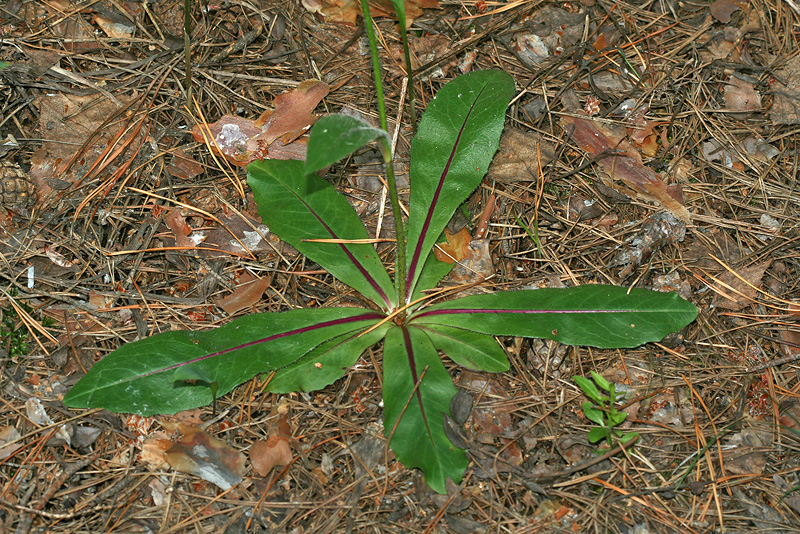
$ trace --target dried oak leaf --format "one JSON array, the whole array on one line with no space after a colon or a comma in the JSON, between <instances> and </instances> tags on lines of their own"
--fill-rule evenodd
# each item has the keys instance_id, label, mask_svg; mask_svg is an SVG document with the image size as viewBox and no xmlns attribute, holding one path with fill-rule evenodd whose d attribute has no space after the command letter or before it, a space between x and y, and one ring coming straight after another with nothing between
<instances>
[{"instance_id":1,"label":"dried oak leaf","mask_svg":"<svg viewBox=\"0 0 800 534\"><path fill-rule=\"evenodd\" d=\"M164 458L169 465L177 471L197 476L216 485L225 491L241 481L244 473L245 461L245 455L228 446L225 442L206 433L198 427L182 424L173 424L164 422L161 424L170 431L179 433L180 437L177 441L172 441L164 452Z\"/></svg>"},{"instance_id":2,"label":"dried oak leaf","mask_svg":"<svg viewBox=\"0 0 800 534\"><path fill-rule=\"evenodd\" d=\"M256 473L262 477L267 476L273 467L287 465L292 461L293 455L288 441L272 434L266 441L262 440L255 441L250 450L250 460Z\"/></svg>"},{"instance_id":3,"label":"dried oak leaf","mask_svg":"<svg viewBox=\"0 0 800 534\"><path fill-rule=\"evenodd\" d=\"M477 441L484 443L492 443L494 439L513 432L515 428L508 407L498 406L488 402L476 404L472 411L473 430L477 433ZM499 378L489 377L476 372L466 370L461 373L458 382L458 386L472 392L481 392L484 399L497 398L507 398L511 397L506 382Z\"/></svg>"},{"instance_id":4,"label":"dried oak leaf","mask_svg":"<svg viewBox=\"0 0 800 534\"><path fill-rule=\"evenodd\" d=\"M473 239L468 244L466 256L454 266L450 274L450 280L459 284L477 283L485 280L495 273L491 255L489 239Z\"/></svg>"},{"instance_id":5,"label":"dried oak leaf","mask_svg":"<svg viewBox=\"0 0 800 534\"><path fill-rule=\"evenodd\" d=\"M611 179L609 186L613 186L613 180L620 180L628 187L645 198L655 200L683 221L689 222L692 217L680 201L674 197L668 187L653 170L645 166L638 151L627 141L598 121L577 117L567 116L562 119L562 126L574 141L591 156L595 158L602 169Z\"/></svg>"},{"instance_id":6,"label":"dried oak leaf","mask_svg":"<svg viewBox=\"0 0 800 534\"><path fill-rule=\"evenodd\" d=\"M234 165L244 166L257 159L287 159L304 160L306 151L305 139L299 139L318 118L312 112L329 91L328 85L318 80L306 80L293 90L275 98L274 103L275 109L264 113L258 119L252 120L230 115L225 115L215 122L206 126L197 125L193 126L192 135L197 142L208 144L216 153L220 153Z\"/></svg>"},{"instance_id":7,"label":"dried oak leaf","mask_svg":"<svg viewBox=\"0 0 800 534\"><path fill-rule=\"evenodd\" d=\"M718 277L718 282L714 284L715 295L711 302L715 308L721 308L736 311L740 310L752 302L759 292L757 288L761 285L761 280L771 261L765 263L737 269L736 273L727 271Z\"/></svg>"},{"instance_id":8,"label":"dried oak leaf","mask_svg":"<svg viewBox=\"0 0 800 534\"><path fill-rule=\"evenodd\" d=\"M453 235L447 228L444 232L448 242L437 244L434 250L434 254L437 260L450 264L456 264L450 274L450 279L458 284L483 281L494 273L494 266L492 262L488 239L472 239L466 226Z\"/></svg>"}]
</instances>

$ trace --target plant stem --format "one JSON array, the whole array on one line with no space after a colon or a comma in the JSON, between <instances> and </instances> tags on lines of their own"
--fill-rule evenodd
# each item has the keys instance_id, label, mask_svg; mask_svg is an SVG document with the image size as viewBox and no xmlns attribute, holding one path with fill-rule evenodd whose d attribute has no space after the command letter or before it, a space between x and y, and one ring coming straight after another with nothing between
<instances>
[{"instance_id":1,"label":"plant stem","mask_svg":"<svg viewBox=\"0 0 800 534\"><path fill-rule=\"evenodd\" d=\"M518 224L523 228L528 236L533 242L535 244L540 257L544 258L543 251L538 238L538 220L536 216L534 216L533 223L533 232L531 232L530 228L521 220L519 216L515 215L515 219Z\"/></svg>"},{"instance_id":2,"label":"plant stem","mask_svg":"<svg viewBox=\"0 0 800 534\"><path fill-rule=\"evenodd\" d=\"M416 133L417 124L415 104L415 99L413 73L408 42L404 0L391 0L399 20L399 31L403 48L405 66L408 82L408 103L409 115L412 129L412 133Z\"/></svg>"},{"instance_id":3,"label":"plant stem","mask_svg":"<svg viewBox=\"0 0 800 534\"><path fill-rule=\"evenodd\" d=\"M381 140L380 145L386 169L387 185L391 202L395 225L397 248L395 274L398 295L405 295L406 271L405 259L406 255L406 240L404 224L402 217L393 167L393 160L390 143L386 140ZM360 0L367 34L369 39L378 106L381 129L388 132L388 127L378 51L373 22L367 0Z\"/></svg>"},{"instance_id":4,"label":"plant stem","mask_svg":"<svg viewBox=\"0 0 800 534\"><path fill-rule=\"evenodd\" d=\"M192 101L192 83L191 60L191 41L190 37L191 29L191 15L190 10L191 0L184 0L184 48L185 70L185 80L187 100L187 106L190 111L193 110Z\"/></svg>"}]
</instances>

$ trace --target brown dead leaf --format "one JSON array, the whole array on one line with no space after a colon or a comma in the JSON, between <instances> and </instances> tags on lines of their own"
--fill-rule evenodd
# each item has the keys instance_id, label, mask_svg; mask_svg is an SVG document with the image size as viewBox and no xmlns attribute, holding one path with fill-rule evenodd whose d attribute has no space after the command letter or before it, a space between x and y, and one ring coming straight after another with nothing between
<instances>
[{"instance_id":1,"label":"brown dead leaf","mask_svg":"<svg viewBox=\"0 0 800 534\"><path fill-rule=\"evenodd\" d=\"M241 481L244 473L245 461L245 455L228 446L225 442L206 433L198 427L184 424L175 424L165 422L161 423L168 430L179 433L179 440L171 442L164 452L165 461L177 471L197 476L216 485L225 491Z\"/></svg>"},{"instance_id":2,"label":"brown dead leaf","mask_svg":"<svg viewBox=\"0 0 800 534\"><path fill-rule=\"evenodd\" d=\"M40 113L36 131L38 137L44 140L43 145L32 155L30 175L35 184L40 198L46 198L53 188L52 184L55 178L63 185L57 188L63 189L83 178L92 176L87 174L103 152L108 150L118 130L125 127L121 122L107 122L109 118L118 113L120 109L112 101L105 99L98 100L95 95L79 96L63 93L45 93L37 96L34 102ZM124 157L118 157L119 162L109 157L103 173L109 176L132 157L129 150ZM79 147L85 147L80 157L66 172L65 165L72 160ZM139 132L136 139L130 143L139 147L144 140L144 134ZM133 100L121 94L117 99L125 105L130 104ZM124 141L124 136L116 144Z\"/></svg>"},{"instance_id":3,"label":"brown dead leaf","mask_svg":"<svg viewBox=\"0 0 800 534\"><path fill-rule=\"evenodd\" d=\"M23 441L20 438L22 437L14 426L4 426L0 431L0 460L3 460L11 456L24 445Z\"/></svg>"},{"instance_id":4,"label":"brown dead leaf","mask_svg":"<svg viewBox=\"0 0 800 534\"><path fill-rule=\"evenodd\" d=\"M546 141L536 132L527 132L517 128L509 127L503 133L500 140L499 149L489 168L488 176L502 182L537 181L539 163L542 168L552 161L555 153L553 144Z\"/></svg>"},{"instance_id":5,"label":"brown dead leaf","mask_svg":"<svg viewBox=\"0 0 800 534\"><path fill-rule=\"evenodd\" d=\"M303 5L308 11L322 14L328 22L335 22L355 25L356 19L362 14L360 0L304 0ZM414 20L422 15L422 9L439 7L438 0L405 0L405 10L408 28ZM390 0L370 0L369 4L372 17L396 16Z\"/></svg>"},{"instance_id":6,"label":"brown dead leaf","mask_svg":"<svg viewBox=\"0 0 800 534\"><path fill-rule=\"evenodd\" d=\"M761 99L759 94L754 88L752 83L735 74L730 77L730 83L724 87L724 98L727 110L734 112L730 115L738 119L745 119L750 116L753 112L761 109Z\"/></svg>"},{"instance_id":7,"label":"brown dead leaf","mask_svg":"<svg viewBox=\"0 0 800 534\"><path fill-rule=\"evenodd\" d=\"M583 37L583 15L577 12L573 13L550 4L536 11L531 20L527 21L523 26L524 30L514 36L514 49L519 59L526 65L535 66L543 62L549 57L560 54L564 50L581 41Z\"/></svg>"},{"instance_id":8,"label":"brown dead leaf","mask_svg":"<svg viewBox=\"0 0 800 534\"><path fill-rule=\"evenodd\" d=\"M491 399L507 398L511 396L507 385L504 380L468 370L464 370L458 380L458 386L480 394L484 401L473 407L472 412L473 429L477 434L476 439L482 443L492 443L494 439L508 433L512 433L515 429L510 416L510 408L494 404Z\"/></svg>"},{"instance_id":9,"label":"brown dead leaf","mask_svg":"<svg viewBox=\"0 0 800 534\"><path fill-rule=\"evenodd\" d=\"M454 46L452 40L445 36L437 33L425 35L418 37L409 37L409 43L412 68L416 69L446 55ZM451 68L457 65L459 60L454 56L447 60L438 63L437 68L430 71L426 76L434 78L447 76ZM403 63L402 50L395 50L394 55L399 65Z\"/></svg>"},{"instance_id":10,"label":"brown dead leaf","mask_svg":"<svg viewBox=\"0 0 800 534\"><path fill-rule=\"evenodd\" d=\"M469 244L466 256L456 264L450 274L450 279L454 282L459 284L476 283L485 280L494 274L495 271L491 255L489 239L472 239Z\"/></svg>"},{"instance_id":11,"label":"brown dead leaf","mask_svg":"<svg viewBox=\"0 0 800 534\"><path fill-rule=\"evenodd\" d=\"M726 452L729 457L725 461L725 472L735 475L746 475L759 474L763 473L767 462L767 455L762 451L766 441L751 428L745 428L745 429L731 436L726 441L725 448Z\"/></svg>"},{"instance_id":12,"label":"brown dead leaf","mask_svg":"<svg viewBox=\"0 0 800 534\"><path fill-rule=\"evenodd\" d=\"M250 453L250 459L256 473L260 476L264 477L276 466L283 466L291 463L293 456L290 445L292 440L291 429L289 422L289 415L288 411L281 414L273 428L272 432L266 441L262 440L256 441L251 448Z\"/></svg>"},{"instance_id":13,"label":"brown dead leaf","mask_svg":"<svg viewBox=\"0 0 800 534\"><path fill-rule=\"evenodd\" d=\"M780 346L785 356L791 356L800 355L800 333L786 329L778 330L780 339L783 343Z\"/></svg>"},{"instance_id":14,"label":"brown dead leaf","mask_svg":"<svg viewBox=\"0 0 800 534\"><path fill-rule=\"evenodd\" d=\"M771 262L767 262L737 269L735 274L727 271L718 277L719 281L714 286L715 295L712 300L712 305L716 308L721 308L733 311L739 311L754 300L758 293L758 289L761 285L761 279Z\"/></svg>"},{"instance_id":15,"label":"brown dead leaf","mask_svg":"<svg viewBox=\"0 0 800 534\"><path fill-rule=\"evenodd\" d=\"M712 16L717 20L725 24L730 23L732 13L742 8L735 0L715 0L709 9Z\"/></svg>"},{"instance_id":16,"label":"brown dead leaf","mask_svg":"<svg viewBox=\"0 0 800 534\"><path fill-rule=\"evenodd\" d=\"M203 168L201 164L196 161L192 156L187 154L180 146L173 151L172 159L167 167L167 171L173 176L182 180L187 180L199 175L203 172Z\"/></svg>"},{"instance_id":17,"label":"brown dead leaf","mask_svg":"<svg viewBox=\"0 0 800 534\"><path fill-rule=\"evenodd\" d=\"M261 440L256 441L252 446L250 450L250 460L253 465L254 470L259 476L264 477L276 466L281 466L288 465L292 460L293 456L288 441L273 434L267 441Z\"/></svg>"},{"instance_id":18,"label":"brown dead leaf","mask_svg":"<svg viewBox=\"0 0 800 534\"><path fill-rule=\"evenodd\" d=\"M197 142L209 144L212 150L221 154L233 164L244 166L259 158L305 160L305 145L298 138L306 132L316 120L313 110L327 94L329 89L328 85L318 80L305 80L294 90L275 97L274 103L275 109L264 113L255 121L227 114L207 127L198 124L193 127L192 134Z\"/></svg>"},{"instance_id":19,"label":"brown dead leaf","mask_svg":"<svg viewBox=\"0 0 800 534\"><path fill-rule=\"evenodd\" d=\"M453 235L448 229L443 230L447 242L436 245L434 250L435 258L439 261L452 264L465 258L469 253L469 244L471 240L471 236L466 226Z\"/></svg>"},{"instance_id":20,"label":"brown dead leaf","mask_svg":"<svg viewBox=\"0 0 800 534\"><path fill-rule=\"evenodd\" d=\"M643 164L639 153L631 144L600 122L589 119L568 116L562 118L562 126L577 144L591 156L595 158L602 169L611 179L609 186L614 187L613 180L620 180L628 187L645 198L655 200L668 209L676 216L686 222L691 221L691 216L682 203L671 195L667 186L653 170Z\"/></svg>"},{"instance_id":21,"label":"brown dead leaf","mask_svg":"<svg viewBox=\"0 0 800 534\"><path fill-rule=\"evenodd\" d=\"M71 2L64 0L56 0L49 2L40 3L46 6L51 18L59 22L51 26L52 34L60 38L59 40L64 49L74 52L81 52L94 49L99 45L92 27L83 17L80 10Z\"/></svg>"},{"instance_id":22,"label":"brown dead leaf","mask_svg":"<svg viewBox=\"0 0 800 534\"><path fill-rule=\"evenodd\" d=\"M182 211L184 208L176 208L165 218L165 222L175 235L176 246L183 247L193 248L198 244L189 237L193 230L188 224Z\"/></svg>"},{"instance_id":23,"label":"brown dead leaf","mask_svg":"<svg viewBox=\"0 0 800 534\"><path fill-rule=\"evenodd\" d=\"M143 444L138 459L151 469L161 469L166 467L165 451L171 446L172 442L169 438L168 434L162 431L150 434L146 438L142 436L140 440Z\"/></svg>"},{"instance_id":24,"label":"brown dead leaf","mask_svg":"<svg viewBox=\"0 0 800 534\"><path fill-rule=\"evenodd\" d=\"M773 102L770 112L770 118L773 123L778 124L800 124L800 55L797 55L787 62L783 68L778 70L775 74L776 81L772 88L773 94Z\"/></svg>"},{"instance_id":25,"label":"brown dead leaf","mask_svg":"<svg viewBox=\"0 0 800 534\"><path fill-rule=\"evenodd\" d=\"M269 275L259 279L247 272L241 277L239 286L230 294L217 301L217 305L230 315L232 315L238 311L256 304L260 301L263 294L269 286L273 277Z\"/></svg>"},{"instance_id":26,"label":"brown dead leaf","mask_svg":"<svg viewBox=\"0 0 800 534\"><path fill-rule=\"evenodd\" d=\"M253 125L263 131L255 138L269 145L280 136L286 144L294 140L308 130L317 118L312 112L322 99L328 94L329 86L323 82L316 80L305 80L295 89L277 96L274 102L275 111L265 112Z\"/></svg>"},{"instance_id":27,"label":"brown dead leaf","mask_svg":"<svg viewBox=\"0 0 800 534\"><path fill-rule=\"evenodd\" d=\"M169 496L166 485L158 478L153 477L148 484L150 491L151 498L153 499L153 504L158 507L166 505L169 501Z\"/></svg>"},{"instance_id":28,"label":"brown dead leaf","mask_svg":"<svg viewBox=\"0 0 800 534\"><path fill-rule=\"evenodd\" d=\"M135 25L123 17L115 16L110 13L97 13L92 18L92 22L98 26L108 37L115 39L129 39L133 34L135 30Z\"/></svg>"},{"instance_id":29,"label":"brown dead leaf","mask_svg":"<svg viewBox=\"0 0 800 534\"><path fill-rule=\"evenodd\" d=\"M209 231L203 243L204 248L212 248L229 253L247 255L278 249L284 254L296 255L296 251L290 249L289 245L281 242L274 234L270 232L268 227L248 215L223 211L218 216L221 226ZM220 254L213 250L204 250L200 253L210 256L216 256Z\"/></svg>"}]
</instances>

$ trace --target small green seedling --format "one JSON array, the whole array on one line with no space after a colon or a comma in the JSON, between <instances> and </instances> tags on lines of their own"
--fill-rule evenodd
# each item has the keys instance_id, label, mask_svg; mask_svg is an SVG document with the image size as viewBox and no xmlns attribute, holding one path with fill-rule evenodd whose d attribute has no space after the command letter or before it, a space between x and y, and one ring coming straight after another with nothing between
<instances>
[{"instance_id":1,"label":"small green seedling","mask_svg":"<svg viewBox=\"0 0 800 534\"><path fill-rule=\"evenodd\" d=\"M623 445L635 438L639 437L638 433L624 433L616 427L623 423L627 417L627 413L615 409L615 403L625 395L616 391L615 384L609 382L593 370L591 374L594 381L581 376L574 376L573 379L580 388L593 402L583 402L582 409L587 419L599 425L591 429L588 435L589 442L595 444L606 440L612 446L619 444ZM602 389L608 394L601 393Z\"/></svg>"}]
</instances>

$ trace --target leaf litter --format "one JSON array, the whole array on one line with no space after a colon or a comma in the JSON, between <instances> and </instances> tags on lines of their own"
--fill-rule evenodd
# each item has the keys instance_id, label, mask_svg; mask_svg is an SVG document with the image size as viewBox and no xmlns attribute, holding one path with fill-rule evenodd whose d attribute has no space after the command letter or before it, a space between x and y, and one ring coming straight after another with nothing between
<instances>
[{"instance_id":1,"label":"leaf litter","mask_svg":"<svg viewBox=\"0 0 800 534\"><path fill-rule=\"evenodd\" d=\"M199 119L183 110L182 80L166 75L180 45L182 3L158 3L154 19L132 4L94 4L82 11L69 2L11 3L10 36L48 51L50 57L5 45L0 58L13 64L0 72L4 122L0 134L19 140L5 155L31 176L38 197L29 214L11 213L0 228L1 313L8 318L11 298L29 304L57 345L16 320L11 326L42 340L26 358L11 357L3 323L4 396L10 407L2 424L3 528L23 530L28 520L57 532L106 531L105 505L121 504L112 517L122 528L191 530L180 522L191 515L207 531L223 531L245 514L256 525L271 525L279 509L283 531L334 531L348 527L384 532L479 531L707 532L723 528L743 532L798 527L796 455L797 313L789 303L797 300L797 194L791 170L796 167L797 64L793 9L777 2L718 2L709 6L657 2L641 6L587 2L545 7L520 2L501 14L475 1L419 11L410 38L420 50L443 36L428 62L445 66L474 54L473 69L502 66L516 78L520 97L507 122L529 138L515 146L506 173L490 174L475 196L473 226L493 193L497 201L486 237L494 276L478 290L608 282L682 289L704 313L677 341L627 351L600 351L516 340L503 341L515 365L493 389L469 388L477 406L467 415L467 441L474 463L465 482L447 492L453 499L445 513L414 476L389 456L370 453L366 468L345 451L382 417L377 388L362 388L358 404L345 394L345 384L285 397L299 457L280 479L232 469L243 478L219 501L215 484L139 460L138 430L130 430L115 416L67 411L57 401L78 373L121 343L158 330L215 328L228 315L214 303L235 292L245 267L272 284L242 302L258 311L349 302L354 297L341 285L287 249L256 220L204 143L185 134ZM337 25L296 5L264 5L259 15L235 3L194 12L193 47L195 89L204 117L258 117L301 79L321 79L332 88L329 94L294 116L299 133L308 117L346 108L373 113L373 94L355 26ZM593 370L628 388L632 428L645 438L634 451L568 475L568 458L597 458L584 439L589 427L578 413L582 398L566 377ZM242 386L219 401L220 416L201 410L207 431L239 454L268 437L275 398L260 391L268 376ZM683 242L677 225L635 261L610 266L610 257L631 246L661 205L686 226ZM366 224L375 229L381 188L357 189L357 164L342 162L328 176L363 201ZM201 246L243 254L228 227L259 261L194 250L159 252L196 233L207 236ZM42 448L71 417L99 437ZM209 60L265 20L272 29L231 55ZM344 381L374 376L382 355L371 352ZM29 399L39 399L52 424L38 426L23 415ZM377 20L388 46L387 65L398 46L393 21ZM54 465L79 469L48 497ZM159 39L147 44L125 36L133 21ZM280 135L268 145L302 157L302 138L284 144ZM178 146L204 170L177 168ZM201 282L214 277L219 286L206 297L197 296ZM389 71L385 82L399 94L400 68ZM174 202L211 210L220 225ZM576 91L578 105L563 107L561 89ZM572 138L559 123L603 142ZM424 104L438 86L434 78L420 96ZM577 115L593 97L596 116ZM324 485L312 481L314 469L327 473ZM486 427L481 410L503 424ZM347 495L357 479L364 493ZM249 222L225 208L229 201ZM401 128L400 153L408 137Z\"/></svg>"}]
</instances>

